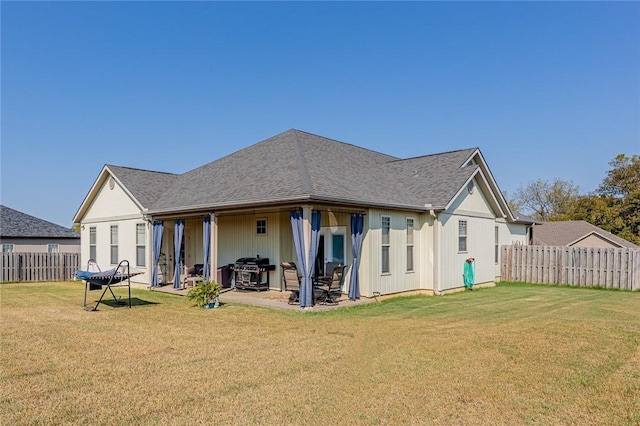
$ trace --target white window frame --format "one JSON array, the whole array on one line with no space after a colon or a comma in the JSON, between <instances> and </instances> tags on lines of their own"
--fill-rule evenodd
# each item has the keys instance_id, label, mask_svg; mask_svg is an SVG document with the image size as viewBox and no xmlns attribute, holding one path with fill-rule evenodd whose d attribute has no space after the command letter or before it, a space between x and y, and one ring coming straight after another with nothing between
<instances>
[{"instance_id":1,"label":"white window frame","mask_svg":"<svg viewBox=\"0 0 640 426\"><path fill-rule=\"evenodd\" d=\"M381 270L381 274L390 274L390 251L391 247L390 243L391 231L391 216L383 215L385 216L381 216L381 265L380 263ZM386 228L386 234L384 233Z\"/></svg>"},{"instance_id":2,"label":"white window frame","mask_svg":"<svg viewBox=\"0 0 640 426\"><path fill-rule=\"evenodd\" d=\"M499 227L497 224L495 227L495 235L494 237L495 241L494 254L494 258L495 264L499 264Z\"/></svg>"},{"instance_id":3,"label":"white window frame","mask_svg":"<svg viewBox=\"0 0 640 426\"><path fill-rule=\"evenodd\" d=\"M468 221L462 219L458 221L458 253L468 253ZM463 243L464 241L464 247L462 247Z\"/></svg>"},{"instance_id":4,"label":"white window frame","mask_svg":"<svg viewBox=\"0 0 640 426\"><path fill-rule=\"evenodd\" d=\"M59 253L59 244L58 244L52 243L54 244L48 244L47 247L47 252L50 253Z\"/></svg>"},{"instance_id":5,"label":"white window frame","mask_svg":"<svg viewBox=\"0 0 640 426\"><path fill-rule=\"evenodd\" d=\"M14 244L4 244L3 242L2 247L2 252L5 253L12 253L15 251L15 247Z\"/></svg>"},{"instance_id":6,"label":"white window frame","mask_svg":"<svg viewBox=\"0 0 640 426\"><path fill-rule=\"evenodd\" d=\"M267 222L267 218L260 218L256 219L256 235L262 236L263 235L267 235L267 229L268 231Z\"/></svg>"},{"instance_id":7,"label":"white window frame","mask_svg":"<svg viewBox=\"0 0 640 426\"><path fill-rule=\"evenodd\" d=\"M97 239L97 228L94 226L90 227L89 228L89 258L95 261L97 261L96 256L97 258L97 247L96 243Z\"/></svg>"},{"instance_id":8,"label":"white window frame","mask_svg":"<svg viewBox=\"0 0 640 426\"><path fill-rule=\"evenodd\" d=\"M119 261L118 244L118 224L114 225L110 225L110 263L113 265L117 265Z\"/></svg>"},{"instance_id":9,"label":"white window frame","mask_svg":"<svg viewBox=\"0 0 640 426\"><path fill-rule=\"evenodd\" d=\"M407 255L406 264L406 272L414 272L415 270L414 244L415 240L415 219L411 217L406 217L406 239L407 237L406 246L406 257Z\"/></svg>"},{"instance_id":10,"label":"white window frame","mask_svg":"<svg viewBox=\"0 0 640 426\"><path fill-rule=\"evenodd\" d=\"M146 267L146 223L136 223L136 266L141 267ZM139 231L142 230L142 233Z\"/></svg>"}]
</instances>

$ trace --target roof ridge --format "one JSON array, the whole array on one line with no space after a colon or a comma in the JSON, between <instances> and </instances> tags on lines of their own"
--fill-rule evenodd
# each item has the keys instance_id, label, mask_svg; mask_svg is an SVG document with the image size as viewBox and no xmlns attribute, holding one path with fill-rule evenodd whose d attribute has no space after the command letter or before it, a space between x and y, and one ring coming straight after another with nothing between
<instances>
[{"instance_id":1,"label":"roof ridge","mask_svg":"<svg viewBox=\"0 0 640 426\"><path fill-rule=\"evenodd\" d=\"M123 169L153 173L164 174L169 175L173 175L177 176L179 174L168 172L167 172L152 170L138 168L125 166L121 166L112 164L105 164L106 167L115 167Z\"/></svg>"},{"instance_id":2,"label":"roof ridge","mask_svg":"<svg viewBox=\"0 0 640 426\"><path fill-rule=\"evenodd\" d=\"M389 160L392 161L401 160L401 159L393 155L371 149L336 139L297 129L293 128L283 133L291 132L295 132L300 133L314 137L323 139L329 141L356 148L360 150L367 151L379 155L383 155L387 157L391 157L397 160Z\"/></svg>"},{"instance_id":3,"label":"roof ridge","mask_svg":"<svg viewBox=\"0 0 640 426\"><path fill-rule=\"evenodd\" d=\"M296 151L296 155L298 159L299 168L298 172L300 176L302 185L304 190L308 192L312 191L313 187L306 160L303 153L302 147L300 146L300 142L296 134L294 134L293 142Z\"/></svg>"},{"instance_id":4,"label":"roof ridge","mask_svg":"<svg viewBox=\"0 0 640 426\"><path fill-rule=\"evenodd\" d=\"M405 158L401 158L394 160L389 161L388 163L398 162L422 158L438 156L455 153L465 151L472 151L479 150L479 148L477 147L472 147L470 148L466 148L453 150L442 152L423 155Z\"/></svg>"}]
</instances>

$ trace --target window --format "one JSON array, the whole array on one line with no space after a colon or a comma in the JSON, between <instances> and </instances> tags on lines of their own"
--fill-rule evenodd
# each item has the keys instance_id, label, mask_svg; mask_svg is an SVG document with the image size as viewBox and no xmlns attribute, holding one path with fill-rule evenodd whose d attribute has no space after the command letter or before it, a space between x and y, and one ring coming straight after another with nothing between
<instances>
[{"instance_id":1,"label":"window","mask_svg":"<svg viewBox=\"0 0 640 426\"><path fill-rule=\"evenodd\" d=\"M458 251L461 252L467 252L467 221L465 220L460 220L459 222L458 241Z\"/></svg>"},{"instance_id":2,"label":"window","mask_svg":"<svg viewBox=\"0 0 640 426\"><path fill-rule=\"evenodd\" d=\"M414 257L413 253L414 245L414 218L407 218L406 221L407 243L407 257L406 270L409 272L414 270Z\"/></svg>"},{"instance_id":3,"label":"window","mask_svg":"<svg viewBox=\"0 0 640 426\"><path fill-rule=\"evenodd\" d=\"M96 227L90 227L89 230L89 258L93 260L97 260L96 257L97 256L96 249Z\"/></svg>"},{"instance_id":4,"label":"window","mask_svg":"<svg viewBox=\"0 0 640 426\"><path fill-rule=\"evenodd\" d=\"M111 225L110 228L110 264L118 264L118 225Z\"/></svg>"},{"instance_id":5,"label":"window","mask_svg":"<svg viewBox=\"0 0 640 426\"><path fill-rule=\"evenodd\" d=\"M12 244L2 244L2 252L5 253L13 253L14 251L14 245Z\"/></svg>"},{"instance_id":6,"label":"window","mask_svg":"<svg viewBox=\"0 0 640 426\"><path fill-rule=\"evenodd\" d=\"M389 259L390 253L390 217L386 216L382 216L381 221L381 273L389 273L390 271Z\"/></svg>"},{"instance_id":7,"label":"window","mask_svg":"<svg viewBox=\"0 0 640 426\"><path fill-rule=\"evenodd\" d=\"M59 245L57 244L48 244L48 253L59 253Z\"/></svg>"},{"instance_id":8,"label":"window","mask_svg":"<svg viewBox=\"0 0 640 426\"><path fill-rule=\"evenodd\" d=\"M497 265L499 261L499 226L495 226L495 235L494 240L495 238L494 257L494 261Z\"/></svg>"},{"instance_id":9,"label":"window","mask_svg":"<svg viewBox=\"0 0 640 426\"><path fill-rule=\"evenodd\" d=\"M258 219L256 222L256 231L258 235L266 235L267 233L267 220L265 219Z\"/></svg>"},{"instance_id":10,"label":"window","mask_svg":"<svg viewBox=\"0 0 640 426\"><path fill-rule=\"evenodd\" d=\"M146 226L144 223L136 224L136 266L145 267L146 265L146 249L145 251L146 243Z\"/></svg>"}]
</instances>

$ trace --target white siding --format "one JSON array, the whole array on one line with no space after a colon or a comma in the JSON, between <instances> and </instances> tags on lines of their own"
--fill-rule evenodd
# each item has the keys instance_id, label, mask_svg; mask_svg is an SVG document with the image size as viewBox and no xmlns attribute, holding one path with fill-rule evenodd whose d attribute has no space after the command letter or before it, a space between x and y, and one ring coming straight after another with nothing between
<instances>
[{"instance_id":1,"label":"white siding","mask_svg":"<svg viewBox=\"0 0 640 426\"><path fill-rule=\"evenodd\" d=\"M499 228L499 245L507 245L518 244L527 245L527 232L528 226L524 225L509 223L502 219L496 219L496 224ZM494 274L496 278L500 278L500 266L502 251L499 249L499 258L498 262L494 267Z\"/></svg>"},{"instance_id":2,"label":"white siding","mask_svg":"<svg viewBox=\"0 0 640 426\"><path fill-rule=\"evenodd\" d=\"M386 210L372 210L368 212L363 246L361 290L362 295L370 297L375 293L388 294L420 289L428 289L432 288L433 253L431 249L433 236L433 227L426 214L409 212ZM382 254L382 235L381 230L382 216L387 216L391 219L389 260L390 268L389 273L382 273L381 258ZM406 221L408 217L414 219L415 234L414 243L414 271L407 273L406 266L407 256L406 245L407 241L406 230Z\"/></svg>"},{"instance_id":3,"label":"white siding","mask_svg":"<svg viewBox=\"0 0 640 426\"><path fill-rule=\"evenodd\" d=\"M462 287L464 263L467 258L475 258L475 283L493 282L495 278L494 243L496 216L478 185L471 194L465 189L454 202L449 210L438 215L442 225L440 248L440 290L444 290ZM467 220L467 252L458 252L458 226L460 220Z\"/></svg>"},{"instance_id":4,"label":"white siding","mask_svg":"<svg viewBox=\"0 0 640 426\"><path fill-rule=\"evenodd\" d=\"M218 266L234 263L240 257L268 257L272 265L279 265L282 260L291 260L291 258L281 259L280 244L281 226L285 223L280 213L231 216L221 216L218 220L219 235L218 240ZM270 288L280 289L280 272L278 266L275 271L269 272ZM256 219L267 219L267 235L258 235L256 231Z\"/></svg>"},{"instance_id":5,"label":"white siding","mask_svg":"<svg viewBox=\"0 0 640 426\"><path fill-rule=\"evenodd\" d=\"M124 191L116 182L113 189L109 189L109 179L107 179L86 211L81 224L81 267L85 267L89 257L89 233L90 227L96 227L96 261L103 270L117 266L110 263L110 225L118 225L118 260L128 260L132 269L136 271L144 271L145 273L132 278L133 282L148 283L150 278L146 268L136 268L136 224L144 222L140 209L132 199ZM146 233L151 232L147 223Z\"/></svg>"}]
</instances>

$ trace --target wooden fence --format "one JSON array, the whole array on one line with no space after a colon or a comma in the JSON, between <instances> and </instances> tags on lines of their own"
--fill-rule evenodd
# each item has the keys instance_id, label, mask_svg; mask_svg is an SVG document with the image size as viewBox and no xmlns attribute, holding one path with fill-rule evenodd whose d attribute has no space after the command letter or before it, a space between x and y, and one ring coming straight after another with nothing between
<instances>
[{"instance_id":1,"label":"wooden fence","mask_svg":"<svg viewBox=\"0 0 640 426\"><path fill-rule=\"evenodd\" d=\"M80 255L77 253L2 253L0 268L0 282L37 281L63 281L72 279L80 264Z\"/></svg>"},{"instance_id":2,"label":"wooden fence","mask_svg":"<svg viewBox=\"0 0 640 426\"><path fill-rule=\"evenodd\" d=\"M588 287L600 287L627 290L640 290L640 250L621 248L589 248L577 247L512 245L502 246L501 269L501 280L548 284L561 284Z\"/></svg>"}]
</instances>

